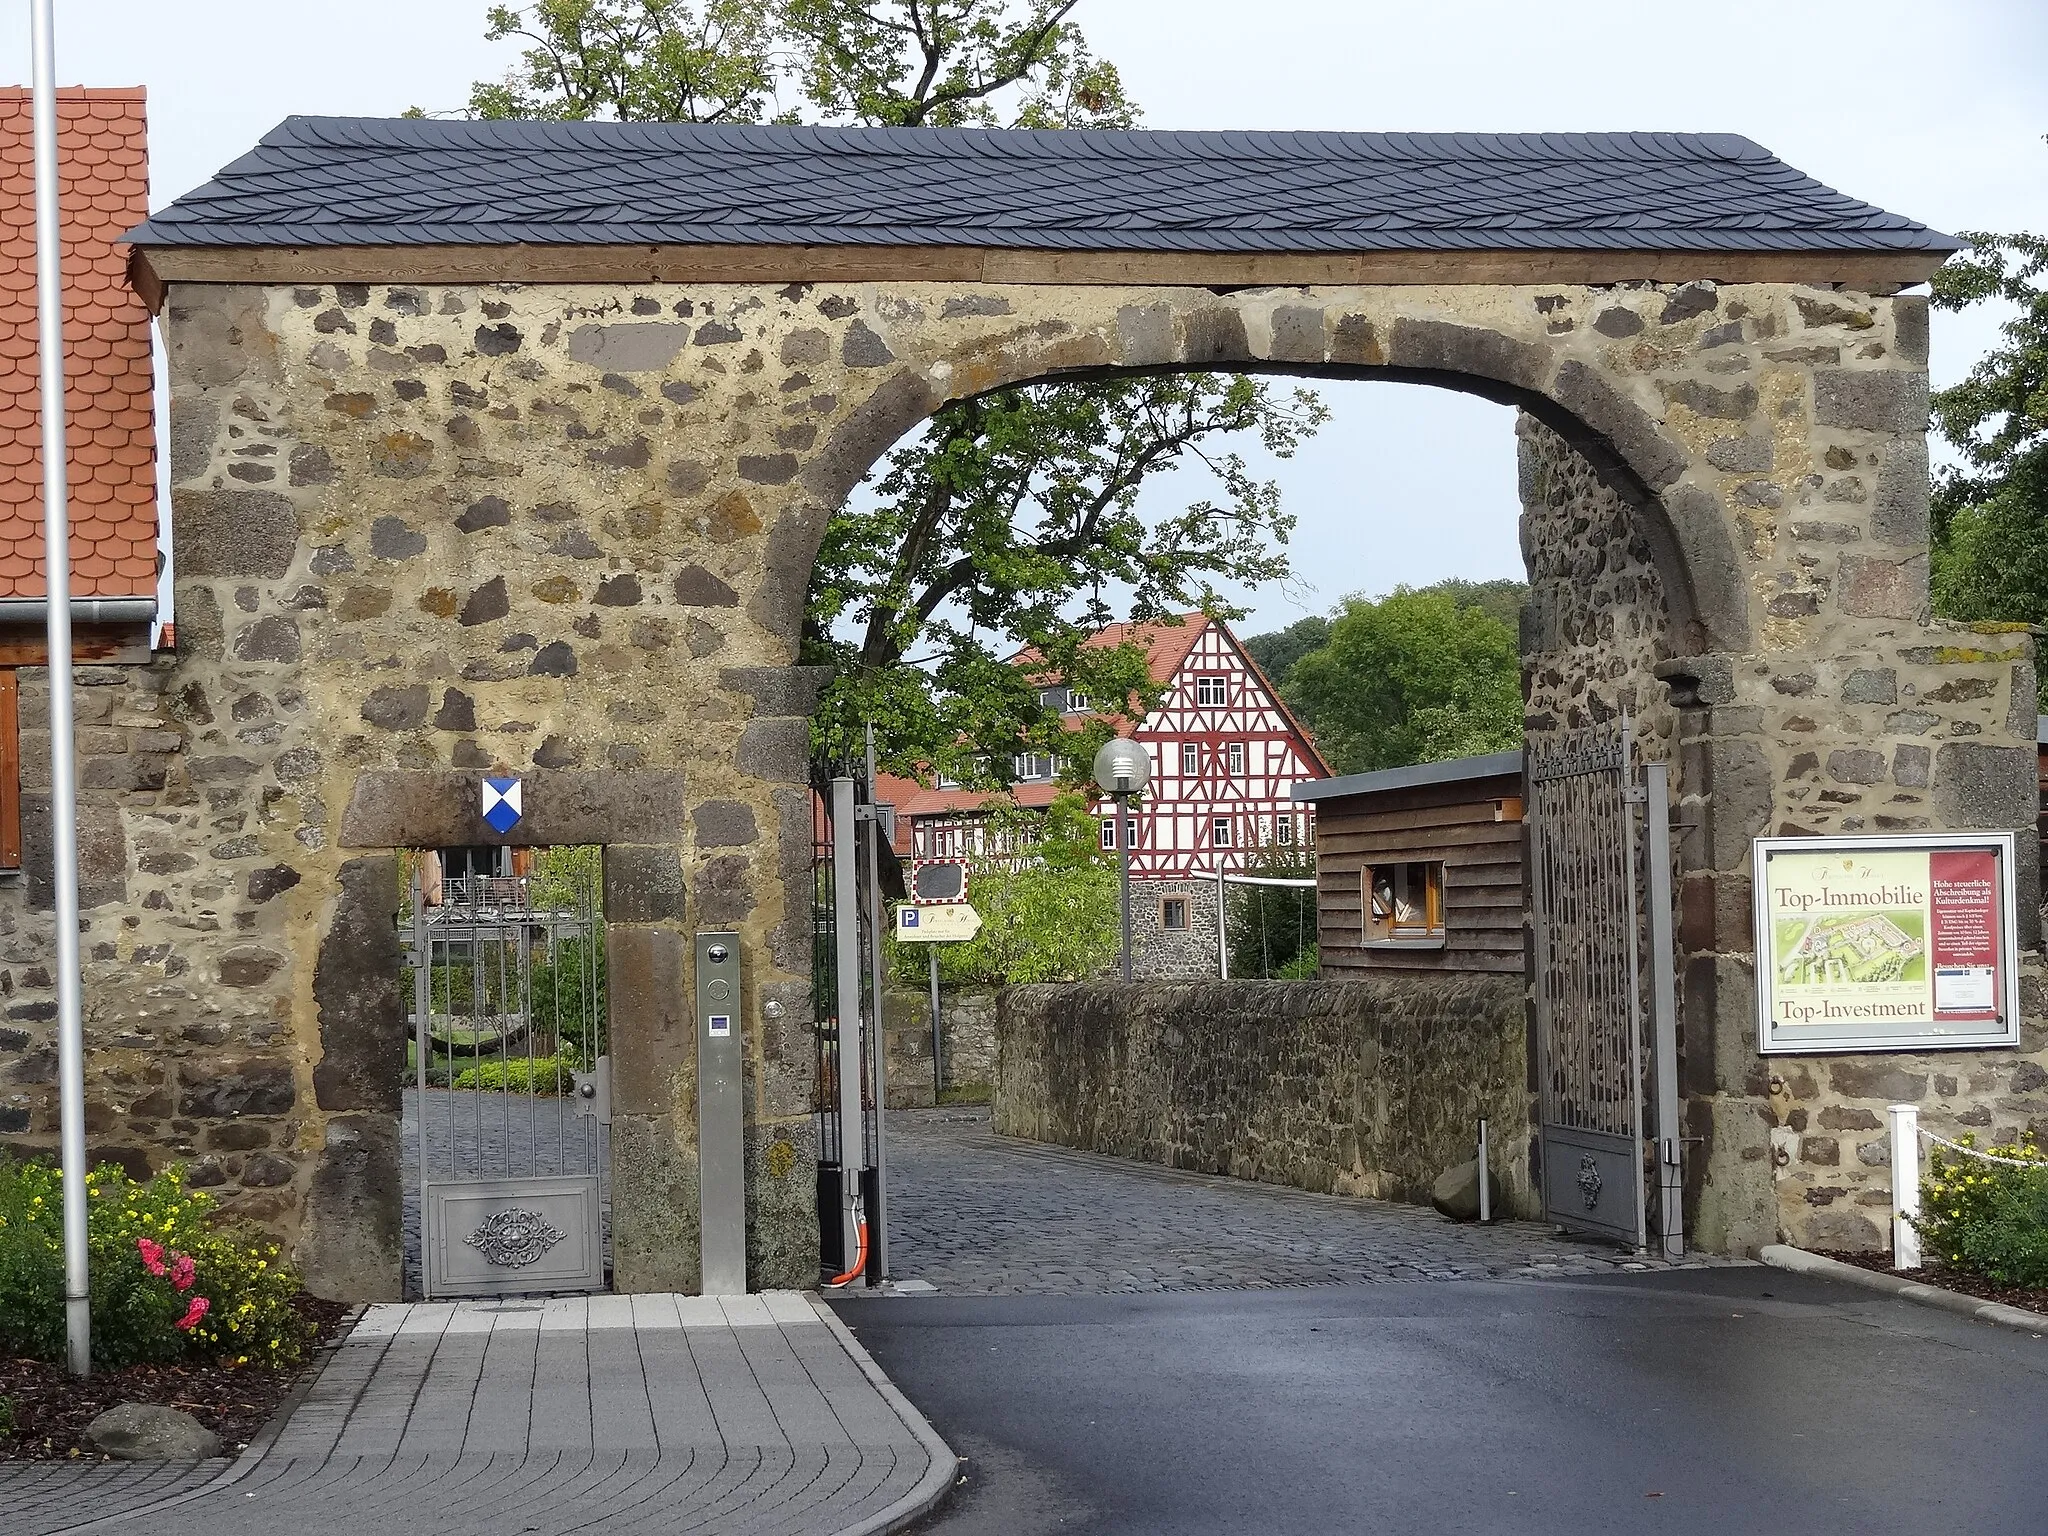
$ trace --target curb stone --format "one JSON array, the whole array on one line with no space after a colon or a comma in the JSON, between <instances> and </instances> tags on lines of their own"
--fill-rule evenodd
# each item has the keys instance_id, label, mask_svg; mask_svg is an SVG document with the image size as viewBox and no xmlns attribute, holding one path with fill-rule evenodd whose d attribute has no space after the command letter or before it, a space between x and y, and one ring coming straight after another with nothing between
<instances>
[{"instance_id":1,"label":"curb stone","mask_svg":"<svg viewBox=\"0 0 2048 1536\"><path fill-rule=\"evenodd\" d=\"M814 1310L885 1401L924 1446L932 1461L928 1471L913 1488L889 1507L844 1529L838 1536L878 1536L901 1530L936 1507L954 1487L960 1462L933 1427L889 1379L835 1312L816 1293L805 1293Z\"/></svg>"},{"instance_id":2,"label":"curb stone","mask_svg":"<svg viewBox=\"0 0 2048 1536\"><path fill-rule=\"evenodd\" d=\"M1866 1269L1787 1245L1765 1245L1758 1255L1764 1263L1784 1270L1834 1279L1963 1316L2032 1334L2037 1339L2048 1335L2048 1315L1980 1299L1896 1275Z\"/></svg>"}]
</instances>

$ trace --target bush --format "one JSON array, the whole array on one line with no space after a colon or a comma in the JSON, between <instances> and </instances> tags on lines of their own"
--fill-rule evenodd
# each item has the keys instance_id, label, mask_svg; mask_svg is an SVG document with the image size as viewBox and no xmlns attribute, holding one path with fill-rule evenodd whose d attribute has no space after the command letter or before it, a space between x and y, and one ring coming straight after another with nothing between
<instances>
[{"instance_id":1,"label":"bush","mask_svg":"<svg viewBox=\"0 0 2048 1536\"><path fill-rule=\"evenodd\" d=\"M575 1062L554 1056L528 1058L522 1056L500 1061L488 1060L458 1072L450 1085L456 1090L492 1090L555 1095L572 1091Z\"/></svg>"},{"instance_id":2,"label":"bush","mask_svg":"<svg viewBox=\"0 0 2048 1536\"><path fill-rule=\"evenodd\" d=\"M146 1183L133 1182L117 1165L105 1164L87 1174L93 1361L99 1369L196 1357L234 1364L295 1365L304 1359L314 1331L292 1305L300 1287L297 1275L279 1260L279 1249L254 1231L215 1222L211 1197L182 1189L182 1169L169 1168ZM45 1164L0 1161L0 1351L53 1361L63 1357L66 1335L60 1170Z\"/></svg>"},{"instance_id":3,"label":"bush","mask_svg":"<svg viewBox=\"0 0 2048 1536\"><path fill-rule=\"evenodd\" d=\"M1993 1163L1938 1147L1932 1148L1921 1188L1921 1213L1915 1222L1928 1254L1942 1264L2009 1287L2048 1287L2048 1162L2030 1131L2017 1144L1993 1146L1990 1154L2025 1161L2024 1167Z\"/></svg>"}]
</instances>

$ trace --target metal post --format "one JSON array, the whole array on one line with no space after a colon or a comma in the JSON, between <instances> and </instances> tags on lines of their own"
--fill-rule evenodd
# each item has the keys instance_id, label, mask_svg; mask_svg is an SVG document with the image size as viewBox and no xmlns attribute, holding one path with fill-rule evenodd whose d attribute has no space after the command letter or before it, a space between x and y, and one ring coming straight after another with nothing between
<instances>
[{"instance_id":1,"label":"metal post","mask_svg":"<svg viewBox=\"0 0 2048 1536\"><path fill-rule=\"evenodd\" d=\"M1217 920L1217 941L1219 964L1219 979L1229 979L1226 925L1226 889L1224 868L1219 855L1216 870Z\"/></svg>"},{"instance_id":2,"label":"metal post","mask_svg":"<svg viewBox=\"0 0 2048 1536\"><path fill-rule=\"evenodd\" d=\"M942 1082L941 1051L941 1015L939 966L936 945L927 945L930 976L931 1025L933 1065L934 1100L935 1108L940 1101Z\"/></svg>"},{"instance_id":3,"label":"metal post","mask_svg":"<svg viewBox=\"0 0 2048 1536\"><path fill-rule=\"evenodd\" d=\"M1129 792L1120 791L1115 794L1117 829L1116 836L1122 851L1121 866L1121 924L1122 980L1126 983L1132 982L1132 926L1130 881L1131 863L1131 841L1128 814Z\"/></svg>"},{"instance_id":4,"label":"metal post","mask_svg":"<svg viewBox=\"0 0 2048 1536\"><path fill-rule=\"evenodd\" d=\"M858 1250L857 1204L861 1195L861 1176L865 1163L860 966L855 858L855 786L852 778L836 777L831 781L836 991L838 1002L838 1093L842 1222L844 1263L851 1268Z\"/></svg>"},{"instance_id":5,"label":"metal post","mask_svg":"<svg viewBox=\"0 0 2048 1536\"><path fill-rule=\"evenodd\" d=\"M77 1376L90 1374L90 1301L77 856L70 578L59 181L52 0L35 0L31 6L35 212L45 553L56 981L58 994L58 1060L68 1368Z\"/></svg>"},{"instance_id":6,"label":"metal post","mask_svg":"<svg viewBox=\"0 0 2048 1536\"><path fill-rule=\"evenodd\" d=\"M1920 1188L1917 1107L1908 1103L1889 1106L1893 1217L1892 1224L1894 1270L1916 1270L1922 1267L1921 1236L1914 1222L1920 1211Z\"/></svg>"},{"instance_id":7,"label":"metal post","mask_svg":"<svg viewBox=\"0 0 2048 1536\"><path fill-rule=\"evenodd\" d=\"M1663 1256L1673 1260L1684 1254L1682 1140L1678 1079L1672 879L1669 834L1669 768L1665 762L1646 763L1646 800L1649 918L1651 942L1651 998L1659 1179L1659 1232Z\"/></svg>"},{"instance_id":8,"label":"metal post","mask_svg":"<svg viewBox=\"0 0 2048 1536\"><path fill-rule=\"evenodd\" d=\"M1483 1225L1491 1221L1488 1134L1487 1120L1482 1117L1479 1121L1478 1148L1478 1219Z\"/></svg>"},{"instance_id":9,"label":"metal post","mask_svg":"<svg viewBox=\"0 0 2048 1536\"><path fill-rule=\"evenodd\" d=\"M875 803L876 765L872 722L866 725L865 765L868 809L867 828L867 938L870 963L873 1096L876 1107L875 1154L876 1178L875 1209L868 1214L877 1275L885 1282L889 1275L887 1207L888 1160L886 1146L886 1038L883 1002L882 900L879 873L882 828Z\"/></svg>"}]
</instances>

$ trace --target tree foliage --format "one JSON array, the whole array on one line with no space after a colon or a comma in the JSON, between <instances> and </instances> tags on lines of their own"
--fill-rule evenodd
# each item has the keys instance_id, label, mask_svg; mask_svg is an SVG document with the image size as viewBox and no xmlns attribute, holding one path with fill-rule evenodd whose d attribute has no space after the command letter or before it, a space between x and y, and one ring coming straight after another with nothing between
<instances>
[{"instance_id":1,"label":"tree foliage","mask_svg":"<svg viewBox=\"0 0 2048 1536\"><path fill-rule=\"evenodd\" d=\"M1970 233L1971 249L1948 262L1933 279L1933 304L1954 312L1987 301L2005 301L2014 311L2001 327L2001 339L1957 385L1933 395L1934 425L1961 459L1938 472L1932 501L1933 597L1936 612L1955 620L2048 623L2048 240L2036 235Z\"/></svg>"},{"instance_id":2,"label":"tree foliage","mask_svg":"<svg viewBox=\"0 0 2048 1536\"><path fill-rule=\"evenodd\" d=\"M935 946L944 986L1081 981L1104 971L1120 953L1120 883L1118 873L1099 846L1096 821L1081 794L1059 794L1044 812L1000 808L990 820L991 845L1018 851L977 858L970 872L968 898L984 922L974 940ZM929 964L922 944L894 945L894 964L900 980L921 981Z\"/></svg>"},{"instance_id":3,"label":"tree foliage","mask_svg":"<svg viewBox=\"0 0 2048 1536\"><path fill-rule=\"evenodd\" d=\"M1337 773L1368 771L1511 749L1521 743L1524 730L1518 633L1488 608L1463 604L1444 584L1421 590L1399 587L1382 599L1349 598L1331 623L1328 644L1298 660L1284 689Z\"/></svg>"},{"instance_id":4,"label":"tree foliage","mask_svg":"<svg viewBox=\"0 0 2048 1536\"><path fill-rule=\"evenodd\" d=\"M1156 695L1135 649L1081 648L1111 618L1147 620L1192 607L1231 618L1217 588L1283 578L1289 519L1273 484L1253 478L1240 455L1213 447L1217 438L1246 433L1282 457L1326 419L1314 395L1237 377L1194 374L1019 386L949 406L895 451L829 528L813 580L804 659L838 669L818 717L821 755L847 756L864 721L874 720L884 767L906 773L941 764L967 782L1005 782L1016 751L1055 750L1081 769L1097 735L1074 740L1036 683L1056 679L1105 701L1149 708ZM1071 17L1076 0L539 0L489 11L488 36L527 44L509 77L473 87L470 109L480 117L661 119L698 122L808 121L886 127L1130 127L1138 116L1113 65L1095 57ZM1213 473L1218 491L1163 519L1138 512L1138 492L1147 479L1189 465ZM1006 663L1027 647L1044 659L1037 679Z\"/></svg>"},{"instance_id":5,"label":"tree foliage","mask_svg":"<svg viewBox=\"0 0 2048 1536\"><path fill-rule=\"evenodd\" d=\"M1264 979L1313 979L1318 973L1318 909L1314 887L1225 885L1226 916L1224 924L1232 977ZM1312 848L1272 844L1255 849L1244 872L1252 876L1285 879L1315 879L1316 859Z\"/></svg>"}]
</instances>

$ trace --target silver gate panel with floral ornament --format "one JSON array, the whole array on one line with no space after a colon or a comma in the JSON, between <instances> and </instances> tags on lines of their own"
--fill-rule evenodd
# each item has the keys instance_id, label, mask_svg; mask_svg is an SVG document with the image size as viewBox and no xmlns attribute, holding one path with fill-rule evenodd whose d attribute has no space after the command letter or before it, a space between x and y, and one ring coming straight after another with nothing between
<instances>
[{"instance_id":1,"label":"silver gate panel with floral ornament","mask_svg":"<svg viewBox=\"0 0 2048 1536\"><path fill-rule=\"evenodd\" d=\"M1639 785L1633 738L1626 717L1615 726L1578 731L1530 747L1528 816L1543 1194L1546 1218L1566 1227L1646 1248L1650 1229L1646 1163L1658 1167L1658 1228L1665 1253L1679 1252L1675 1045L1665 769L1649 764ZM1645 1141L1646 1081L1654 1070L1658 1138ZM1645 843L1661 867L1646 868Z\"/></svg>"},{"instance_id":2,"label":"silver gate panel with floral ornament","mask_svg":"<svg viewBox=\"0 0 2048 1536\"><path fill-rule=\"evenodd\" d=\"M600 850L593 848L453 849L416 854L404 923L411 1011L406 1113L407 1293L430 1298L601 1290L607 1284L610 1096Z\"/></svg>"}]
</instances>

